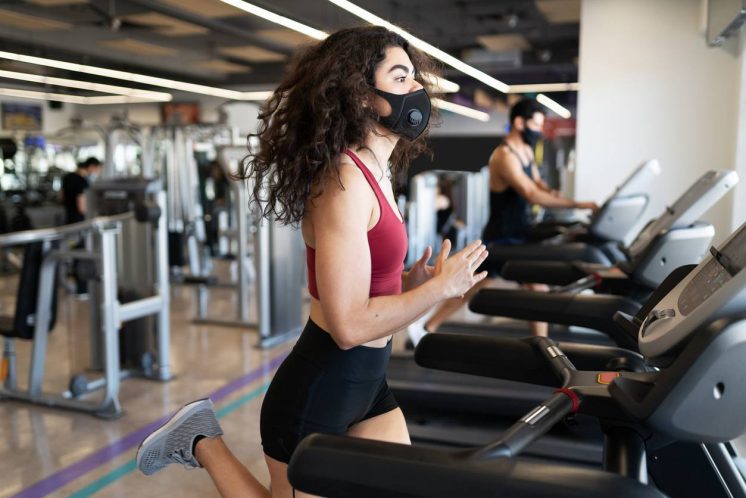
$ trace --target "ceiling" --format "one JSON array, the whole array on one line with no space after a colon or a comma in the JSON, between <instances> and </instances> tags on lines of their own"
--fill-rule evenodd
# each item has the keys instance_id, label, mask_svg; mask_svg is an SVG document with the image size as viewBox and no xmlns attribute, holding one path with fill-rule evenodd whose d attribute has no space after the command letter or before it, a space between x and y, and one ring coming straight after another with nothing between
<instances>
[{"instance_id":1,"label":"ceiling","mask_svg":"<svg viewBox=\"0 0 746 498\"><path fill-rule=\"evenodd\" d=\"M309 38L215 0L3 0L0 4L0 50L88 64L216 86L246 90L271 88L281 77L286 60L298 45L311 42ZM577 82L580 0L356 0L358 5L406 29L420 38L509 84ZM254 4L326 32L364 23L360 20L326 0L253 0ZM446 76L462 85L461 97L473 100L475 93L499 96L496 92L454 70L446 69ZM81 79L80 75L0 59L0 69L39 73ZM556 100L573 105L575 94L552 94ZM46 87L45 91L72 93L71 89ZM20 86L14 81L0 79L0 86ZM86 79L117 84L114 80Z\"/></svg>"}]
</instances>

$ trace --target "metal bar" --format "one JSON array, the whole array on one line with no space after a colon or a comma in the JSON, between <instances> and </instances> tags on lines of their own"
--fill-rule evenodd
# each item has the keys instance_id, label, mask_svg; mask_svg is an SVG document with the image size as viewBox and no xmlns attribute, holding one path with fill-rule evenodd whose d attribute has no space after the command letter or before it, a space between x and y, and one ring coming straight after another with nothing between
<instances>
[{"instance_id":1,"label":"metal bar","mask_svg":"<svg viewBox=\"0 0 746 498\"><path fill-rule=\"evenodd\" d=\"M106 379L106 387L103 404L113 404L114 412L119 413L121 409L119 404L118 395L120 383L120 366L118 333L119 325L117 293L116 246L115 234L109 230L101 234L102 272L102 300L101 305L102 329L98 332L103 334L104 352L104 375ZM91 333L97 333L94 329Z\"/></svg>"},{"instance_id":2,"label":"metal bar","mask_svg":"<svg viewBox=\"0 0 746 498\"><path fill-rule=\"evenodd\" d=\"M35 315L34 336L31 363L29 371L29 385L28 390L31 396L38 396L41 392L45 368L49 328L54 301L53 296L55 289L55 278L57 266L57 259L52 255L48 255L42 258L37 295L37 303ZM50 242L46 242L42 251L47 252Z\"/></svg>"},{"instance_id":3,"label":"metal bar","mask_svg":"<svg viewBox=\"0 0 746 498\"><path fill-rule=\"evenodd\" d=\"M152 315L160 312L164 307L164 302L161 295L157 295L146 298L140 299L119 305L118 317L120 322L125 322L146 316Z\"/></svg>"},{"instance_id":4,"label":"metal bar","mask_svg":"<svg viewBox=\"0 0 746 498\"><path fill-rule=\"evenodd\" d=\"M479 448L469 455L469 459L480 460L486 460L501 457L511 458L516 456L526 447L545 434L560 421L572 411L572 400L566 395L562 393L555 393L552 397L532 410L507 430L500 439L483 447Z\"/></svg>"},{"instance_id":5,"label":"metal bar","mask_svg":"<svg viewBox=\"0 0 746 498\"><path fill-rule=\"evenodd\" d=\"M258 330L261 341L269 337L272 331L270 301L271 288L270 275L271 256L270 255L270 233L272 221L267 219L261 219L255 237L257 260L257 311L259 319L259 325Z\"/></svg>"},{"instance_id":6,"label":"metal bar","mask_svg":"<svg viewBox=\"0 0 746 498\"><path fill-rule=\"evenodd\" d=\"M563 386L567 384L572 374L576 369L572 363L557 345L554 341L546 338L539 338L537 345L542 353L548 361L551 367L562 381L563 382Z\"/></svg>"},{"instance_id":7,"label":"metal bar","mask_svg":"<svg viewBox=\"0 0 746 498\"><path fill-rule=\"evenodd\" d=\"M236 194L238 237L237 262L238 266L238 275L237 320L248 323L249 317L249 278L246 265L248 258L248 197L246 191L246 184L241 181L232 181L231 183Z\"/></svg>"},{"instance_id":8,"label":"metal bar","mask_svg":"<svg viewBox=\"0 0 746 498\"><path fill-rule=\"evenodd\" d=\"M70 235L75 235L90 230L103 230L113 225L118 225L123 221L133 217L132 212L119 215L93 218L82 222L66 225L60 227L39 229L16 232L0 236L0 247L6 247L23 245L35 242L39 242L57 240Z\"/></svg>"},{"instance_id":9,"label":"metal bar","mask_svg":"<svg viewBox=\"0 0 746 498\"><path fill-rule=\"evenodd\" d=\"M157 358L158 366L157 377L161 380L171 379L170 363L170 288L168 254L167 249L168 245L167 222L167 205L166 192L160 191L157 195L156 199L162 213L158 220L156 236L157 240L155 253L156 265L157 288L162 306L158 312L157 337Z\"/></svg>"}]
</instances>

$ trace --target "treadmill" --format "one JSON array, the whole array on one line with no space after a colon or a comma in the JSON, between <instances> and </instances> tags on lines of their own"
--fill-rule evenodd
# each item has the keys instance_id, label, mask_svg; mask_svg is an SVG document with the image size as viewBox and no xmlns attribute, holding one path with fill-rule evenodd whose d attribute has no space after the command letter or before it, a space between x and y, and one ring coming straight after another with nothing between
<instances>
[{"instance_id":1,"label":"treadmill","mask_svg":"<svg viewBox=\"0 0 746 498\"><path fill-rule=\"evenodd\" d=\"M502 267L503 278L522 282L543 283L564 286L549 294L522 290L483 289L471 300L470 309L480 314L579 326L611 334L615 343L627 347L636 347L625 337L613 336L617 328L610 324L611 315L618 310L634 313L651 292L675 269L685 265L699 262L714 237L713 225L696 221L739 182L736 171L720 171L712 170L703 175L657 218L651 221L629 246L618 249L621 255L615 264L590 263L583 261L565 261L509 260ZM440 329L449 332L464 330L471 332L486 332L495 329L489 326L448 322ZM578 339L601 344L609 344L605 339L585 330ZM594 289L598 295L585 295L578 292L587 289ZM546 320L546 313L555 318Z\"/></svg>"},{"instance_id":2,"label":"treadmill","mask_svg":"<svg viewBox=\"0 0 746 498\"><path fill-rule=\"evenodd\" d=\"M510 260L573 261L582 261L610 266L628 259L628 254L633 254L641 248L647 246L651 238L656 236L663 229L673 229L690 226L706 209L699 212L693 210L690 216L679 217L673 224L669 218L678 216L676 212L667 217L665 213L647 225L630 246L621 246L615 242L594 243L578 242L566 243L557 245L549 244L492 245L488 248L490 253L487 259L495 266L499 266ZM697 200L708 206L710 206L723 195L722 190L729 190L738 179L737 172L711 170L706 173L681 196L677 202L688 203ZM671 210L674 206L666 209Z\"/></svg>"},{"instance_id":3,"label":"treadmill","mask_svg":"<svg viewBox=\"0 0 746 498\"><path fill-rule=\"evenodd\" d=\"M467 496L471 498L518 497L721 497L746 498L746 482L736 462L737 455L730 442L746 431L746 319L746 223L669 290L653 296L645 309L634 317L619 314L616 321L638 340L646 370L607 369L602 360L594 365L591 355L578 359L572 350L547 338L510 339L433 333L418 344L416 362L425 367L508 380L520 380L550 389L548 395L497 438L460 450L412 446L331 435L312 435L303 440L291 458L288 471L290 483L301 491L329 497L439 497ZM598 419L604 434L604 455L599 468L589 468L561 462L538 461L525 457L523 451L559 423L580 414ZM615 348L600 348L613 356Z\"/></svg>"},{"instance_id":4,"label":"treadmill","mask_svg":"<svg viewBox=\"0 0 746 498\"><path fill-rule=\"evenodd\" d=\"M547 393L545 388L492 379L477 379L467 376L418 368L412 360L412 355L405 352L392 355L387 373L388 382L406 416L412 439L421 442L439 445L455 445L482 440L486 431L495 431L494 417L513 417ZM647 229L638 238L647 243L633 243L636 253L632 261L652 269L652 274L645 273L650 280L654 277L660 254L667 254L666 247L688 239L699 251L687 254L688 259L679 264L699 262L714 234L711 226L692 222L733 186L737 180L736 172L709 172L701 178L660 218L649 225L660 227L679 227L657 232ZM636 341L618 328L611 318L617 309L633 315L640 309L641 303L622 296L595 296L536 293L535 300L545 300L539 319L571 325L594 326L625 348L636 349ZM600 433L583 423L572 427L557 427L551 438L542 441L529 451L541 457L563 454L570 460L587 463L597 463L601 456ZM502 311L513 306L522 312L521 303L512 294L522 295L521 291L482 290L488 296L492 291L506 293L511 300L472 300L489 311L496 307ZM520 337L529 334L519 331L509 331L481 328L481 334ZM630 350L623 361L632 365L639 364L640 359ZM669 262L677 261L682 254L680 248L672 252ZM563 340L585 340L588 336L573 337L565 332ZM675 272L673 278L681 278L682 272ZM685 224L680 224L681 219L690 220ZM477 330L471 327L467 333Z\"/></svg>"},{"instance_id":5,"label":"treadmill","mask_svg":"<svg viewBox=\"0 0 746 498\"><path fill-rule=\"evenodd\" d=\"M651 222L625 252L626 259L611 267L581 262L548 262L528 261L506 262L502 273L504 278L524 282L555 284L562 286L549 293L525 290L483 289L470 301L469 308L476 313L526 320L547 321L559 324L580 326L601 331L610 336L617 345L634 349L638 346L636 339L620 333L611 319L616 310L634 314L648 296L674 269L700 261L714 236L714 227L695 221L738 182L737 172L712 172L705 174L657 219ZM591 288L596 294L590 295L578 293Z\"/></svg>"},{"instance_id":6,"label":"treadmill","mask_svg":"<svg viewBox=\"0 0 746 498\"><path fill-rule=\"evenodd\" d=\"M636 237L645 221L644 215L648 206L655 181L660 174L660 164L655 158L643 162L618 186L602 205L598 212L592 216L589 223L539 223L530 230L529 241L542 241L546 244L561 244L574 241L603 243L608 241L628 244Z\"/></svg>"}]
</instances>

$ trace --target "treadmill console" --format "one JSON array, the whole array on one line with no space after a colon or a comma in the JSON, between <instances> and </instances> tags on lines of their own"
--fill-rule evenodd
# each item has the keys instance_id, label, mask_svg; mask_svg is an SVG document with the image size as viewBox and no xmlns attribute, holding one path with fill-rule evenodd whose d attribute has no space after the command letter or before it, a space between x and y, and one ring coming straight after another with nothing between
<instances>
[{"instance_id":1,"label":"treadmill console","mask_svg":"<svg viewBox=\"0 0 746 498\"><path fill-rule=\"evenodd\" d=\"M738 174L734 171L723 171L711 170L706 173L676 200L672 206L666 208L665 212L656 219L648 224L631 245L628 250L629 258L633 259L640 255L660 233L671 229L690 226L704 213L738 183Z\"/></svg>"},{"instance_id":2,"label":"treadmill console","mask_svg":"<svg viewBox=\"0 0 746 498\"><path fill-rule=\"evenodd\" d=\"M659 162L655 159L651 159L646 161L639 165L625 181L616 188L611 198L619 196L628 196L647 192L650 190L650 186L655 180L660 173L661 169Z\"/></svg>"},{"instance_id":3,"label":"treadmill console","mask_svg":"<svg viewBox=\"0 0 746 498\"><path fill-rule=\"evenodd\" d=\"M718 249L712 247L708 256L696 268L662 299L647 316L641 326L639 342L641 352L650 357L661 356L679 344L703 323L725 316L730 312L742 308L746 301L746 257L746 223L737 229Z\"/></svg>"}]
</instances>

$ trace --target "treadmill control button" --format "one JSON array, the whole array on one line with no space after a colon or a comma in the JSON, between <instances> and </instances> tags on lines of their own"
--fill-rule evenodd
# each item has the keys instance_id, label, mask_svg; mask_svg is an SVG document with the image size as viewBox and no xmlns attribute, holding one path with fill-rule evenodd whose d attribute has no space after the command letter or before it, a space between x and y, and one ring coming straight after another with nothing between
<instances>
[{"instance_id":1,"label":"treadmill control button","mask_svg":"<svg viewBox=\"0 0 746 498\"><path fill-rule=\"evenodd\" d=\"M613 380L621 375L619 372L599 372L597 376L597 383L599 384L606 385L610 384Z\"/></svg>"}]
</instances>

